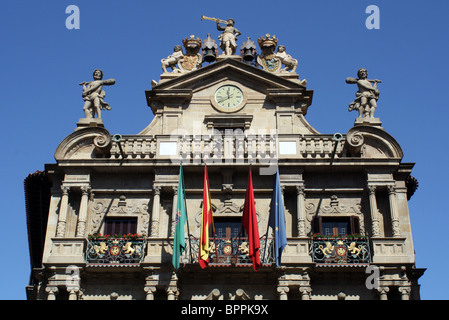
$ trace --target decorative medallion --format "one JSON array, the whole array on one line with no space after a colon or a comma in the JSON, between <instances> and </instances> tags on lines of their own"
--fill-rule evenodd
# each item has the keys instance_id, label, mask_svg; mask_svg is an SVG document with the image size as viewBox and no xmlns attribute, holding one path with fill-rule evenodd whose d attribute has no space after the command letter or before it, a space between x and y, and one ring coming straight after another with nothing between
<instances>
[{"instance_id":1,"label":"decorative medallion","mask_svg":"<svg viewBox=\"0 0 449 320\"><path fill-rule=\"evenodd\" d=\"M114 245L110 247L110 253L112 256L116 256L120 254L121 250L121 249L118 245Z\"/></svg>"}]
</instances>

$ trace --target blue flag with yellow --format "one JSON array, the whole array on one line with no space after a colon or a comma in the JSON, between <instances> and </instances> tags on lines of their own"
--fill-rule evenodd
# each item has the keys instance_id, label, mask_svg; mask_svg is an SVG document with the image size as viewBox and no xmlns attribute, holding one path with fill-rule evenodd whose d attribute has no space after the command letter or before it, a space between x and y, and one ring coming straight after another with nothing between
<instances>
[{"instance_id":1,"label":"blue flag with yellow","mask_svg":"<svg viewBox=\"0 0 449 320\"><path fill-rule=\"evenodd\" d=\"M269 219L268 226L271 227L274 233L275 248L275 252L276 266L280 267L282 253L287 243L285 222L285 218L282 192L280 184L279 172L277 170L276 174L275 181L272 198L270 209L270 214Z\"/></svg>"}]
</instances>

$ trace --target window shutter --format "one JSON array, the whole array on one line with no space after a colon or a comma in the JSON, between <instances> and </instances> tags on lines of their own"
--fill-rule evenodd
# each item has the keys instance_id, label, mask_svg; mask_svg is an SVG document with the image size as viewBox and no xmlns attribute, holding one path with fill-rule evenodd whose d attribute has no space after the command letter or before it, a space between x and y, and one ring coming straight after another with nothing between
<instances>
[{"instance_id":1,"label":"window shutter","mask_svg":"<svg viewBox=\"0 0 449 320\"><path fill-rule=\"evenodd\" d=\"M351 233L354 234L360 234L360 228L359 217L353 216L352 216L350 220L351 226Z\"/></svg>"},{"instance_id":2,"label":"window shutter","mask_svg":"<svg viewBox=\"0 0 449 320\"><path fill-rule=\"evenodd\" d=\"M322 234L322 217L320 216L315 216L313 220L313 233L316 234Z\"/></svg>"}]
</instances>

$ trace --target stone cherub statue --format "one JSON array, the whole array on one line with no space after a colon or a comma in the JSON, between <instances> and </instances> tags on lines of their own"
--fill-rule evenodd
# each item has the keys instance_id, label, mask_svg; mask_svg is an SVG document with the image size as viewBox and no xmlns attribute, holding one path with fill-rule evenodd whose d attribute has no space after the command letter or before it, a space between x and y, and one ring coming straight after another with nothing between
<instances>
[{"instance_id":1,"label":"stone cherub statue","mask_svg":"<svg viewBox=\"0 0 449 320\"><path fill-rule=\"evenodd\" d=\"M367 79L368 74L366 69L360 68L357 74L359 79L352 78L350 77L346 78L346 83L351 84L357 84L358 90L356 93L356 98L353 102L349 104L348 111L358 110L359 114L359 118L374 118L374 113L377 107L377 101L379 98L379 91L377 88L377 83L381 83L382 81L377 79L371 80Z\"/></svg>"},{"instance_id":2,"label":"stone cherub statue","mask_svg":"<svg viewBox=\"0 0 449 320\"><path fill-rule=\"evenodd\" d=\"M86 118L95 118L95 114L97 114L98 118L101 118L101 110L112 110L108 103L104 102L105 93L102 89L104 85L115 85L115 79L102 80L103 76L103 72L99 69L95 69L93 75L94 81L88 82L83 82L79 84L83 86L82 96L85 103L83 109L85 113Z\"/></svg>"}]
</instances>

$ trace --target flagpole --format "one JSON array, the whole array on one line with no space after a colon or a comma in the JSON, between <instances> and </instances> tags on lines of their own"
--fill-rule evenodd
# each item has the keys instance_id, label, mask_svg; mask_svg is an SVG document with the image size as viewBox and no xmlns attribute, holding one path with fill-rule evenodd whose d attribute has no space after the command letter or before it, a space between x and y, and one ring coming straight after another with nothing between
<instances>
[{"instance_id":1,"label":"flagpole","mask_svg":"<svg viewBox=\"0 0 449 320\"><path fill-rule=\"evenodd\" d=\"M189 222L188 216L186 216L187 229L188 233L189 244L190 258L190 263L193 263L192 253L192 249L190 233ZM182 183L184 187L182 191L183 192L184 206L187 213L186 199L185 188L184 172L183 174L183 179ZM182 159L181 161L181 168L182 166Z\"/></svg>"}]
</instances>

